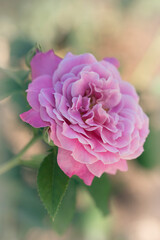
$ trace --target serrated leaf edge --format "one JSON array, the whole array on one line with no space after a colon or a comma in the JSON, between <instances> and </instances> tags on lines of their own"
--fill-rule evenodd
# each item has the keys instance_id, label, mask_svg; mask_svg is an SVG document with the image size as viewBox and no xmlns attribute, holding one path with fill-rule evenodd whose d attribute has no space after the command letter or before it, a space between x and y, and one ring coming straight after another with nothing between
<instances>
[{"instance_id":1,"label":"serrated leaf edge","mask_svg":"<svg viewBox=\"0 0 160 240\"><path fill-rule=\"evenodd\" d=\"M39 170L42 164L43 164L43 160L42 163L41 163L39 168L37 172L37 176L36 179L37 179L36 183L38 195L43 206L54 223L55 218L57 214L63 199L67 190L69 183L70 178L69 180L68 178L68 183L66 185L64 193L63 193L58 205L55 213L54 216L51 216L50 212L49 211L45 205L43 199L41 197L38 185L38 176Z\"/></svg>"}]
</instances>

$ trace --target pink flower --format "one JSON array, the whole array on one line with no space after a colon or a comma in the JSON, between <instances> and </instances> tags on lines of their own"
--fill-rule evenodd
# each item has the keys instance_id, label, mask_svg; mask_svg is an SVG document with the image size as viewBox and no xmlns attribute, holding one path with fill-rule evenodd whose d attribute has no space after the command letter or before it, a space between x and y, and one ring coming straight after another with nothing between
<instances>
[{"instance_id":1,"label":"pink flower","mask_svg":"<svg viewBox=\"0 0 160 240\"><path fill-rule=\"evenodd\" d=\"M111 174L115 174L118 169L122 171L127 171L127 160L137 158L143 151L143 145L149 132L148 125L148 118L140 107L137 94L133 86L129 83L122 80L117 69L119 65L118 60L111 58L106 58L101 61L97 61L93 55L87 53L77 56L69 53L62 59L56 56L52 50L45 53L37 53L33 58L31 62L32 76L32 81L29 85L27 92L27 99L32 109L20 115L21 119L36 128L49 127L49 135L55 145L59 146L57 160L60 167L68 176L77 175L89 186L92 182L94 176L100 177L105 172Z\"/></svg>"}]
</instances>

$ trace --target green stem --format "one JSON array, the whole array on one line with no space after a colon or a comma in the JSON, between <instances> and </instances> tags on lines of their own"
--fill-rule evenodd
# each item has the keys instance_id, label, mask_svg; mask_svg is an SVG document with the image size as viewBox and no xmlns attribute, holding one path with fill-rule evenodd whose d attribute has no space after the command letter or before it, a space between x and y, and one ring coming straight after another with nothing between
<instances>
[{"instance_id":1,"label":"green stem","mask_svg":"<svg viewBox=\"0 0 160 240\"><path fill-rule=\"evenodd\" d=\"M35 143L38 139L42 137L41 135L37 135L39 136L34 136L24 148L14 157L9 161L1 165L0 166L0 175L1 175L8 171L16 166L20 165L21 164L21 160L20 159L23 154Z\"/></svg>"},{"instance_id":2,"label":"green stem","mask_svg":"<svg viewBox=\"0 0 160 240\"><path fill-rule=\"evenodd\" d=\"M30 160L26 160L20 159L20 164L21 166L30 168L37 169L41 166L40 165L45 157L46 157L46 154L39 154L41 155L36 155L31 158Z\"/></svg>"}]
</instances>

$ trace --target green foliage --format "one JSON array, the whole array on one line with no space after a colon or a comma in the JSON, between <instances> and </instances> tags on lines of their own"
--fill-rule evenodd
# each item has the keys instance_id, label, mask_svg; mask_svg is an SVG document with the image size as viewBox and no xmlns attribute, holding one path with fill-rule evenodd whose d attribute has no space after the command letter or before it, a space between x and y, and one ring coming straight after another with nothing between
<instances>
[{"instance_id":1,"label":"green foliage","mask_svg":"<svg viewBox=\"0 0 160 240\"><path fill-rule=\"evenodd\" d=\"M22 92L26 89L26 85L28 85L28 82L25 80L28 78L29 72L23 70L15 72L16 71L3 70L5 69L0 68L0 76L2 75L1 79L0 80L0 100L2 100L6 98L7 97L11 96L16 93Z\"/></svg>"},{"instance_id":2,"label":"green foliage","mask_svg":"<svg viewBox=\"0 0 160 240\"><path fill-rule=\"evenodd\" d=\"M13 229L13 227L21 234L27 231L31 228L36 227L43 227L44 225L45 211L43 211L40 201L37 195L36 190L24 182L24 180L20 173L18 176L17 170L20 172L20 169L14 169L11 174L9 172L6 178L6 176L1 177L0 184L1 193L0 204L0 239L3 239L3 234L5 234L9 229ZM14 171L14 176L12 175ZM23 237L20 239L24 239Z\"/></svg>"},{"instance_id":3,"label":"green foliage","mask_svg":"<svg viewBox=\"0 0 160 240\"><path fill-rule=\"evenodd\" d=\"M14 81L13 81L10 79L4 78L6 79L1 80L0 83L0 100L2 100L7 97L11 95L16 92L20 91L21 89L19 85Z\"/></svg>"},{"instance_id":4,"label":"green foliage","mask_svg":"<svg viewBox=\"0 0 160 240\"><path fill-rule=\"evenodd\" d=\"M33 48L29 50L25 58L26 65L30 68L30 66L31 68L30 63L32 59L36 54L37 52L41 52L42 51L42 47L38 44L36 44Z\"/></svg>"},{"instance_id":5,"label":"green foliage","mask_svg":"<svg viewBox=\"0 0 160 240\"><path fill-rule=\"evenodd\" d=\"M95 177L93 181L91 186L86 186L87 189L91 195L94 200L96 205L101 211L104 215L108 214L109 212L109 199L111 191L111 188L109 180L106 174L104 174L99 178Z\"/></svg>"},{"instance_id":6,"label":"green foliage","mask_svg":"<svg viewBox=\"0 0 160 240\"><path fill-rule=\"evenodd\" d=\"M37 154L39 155L34 155L29 159L31 160L21 160L21 162L20 162L22 166L31 168L36 169L38 169L43 160L46 155L44 154Z\"/></svg>"},{"instance_id":7,"label":"green foliage","mask_svg":"<svg viewBox=\"0 0 160 240\"><path fill-rule=\"evenodd\" d=\"M68 227L73 217L75 212L76 198L76 189L77 185L75 181L72 178L69 183L69 185L67 189L64 197L61 203L58 211L53 224L53 228L60 234L63 234Z\"/></svg>"},{"instance_id":8,"label":"green foliage","mask_svg":"<svg viewBox=\"0 0 160 240\"><path fill-rule=\"evenodd\" d=\"M65 193L68 186L69 181L69 177L65 175L59 167L57 163L56 157L56 153L52 151L44 160L41 165L39 169L37 180L38 190L40 197L44 205L52 219L53 221L55 217L60 205Z\"/></svg>"},{"instance_id":9,"label":"green foliage","mask_svg":"<svg viewBox=\"0 0 160 240\"><path fill-rule=\"evenodd\" d=\"M142 167L150 169L159 164L160 149L159 145L160 141L160 132L157 130L151 128L150 131L150 133L144 145L144 150L143 154L139 157L138 157L137 161Z\"/></svg>"},{"instance_id":10,"label":"green foliage","mask_svg":"<svg viewBox=\"0 0 160 240\"><path fill-rule=\"evenodd\" d=\"M18 36L12 40L10 44L10 48L11 48L10 50L11 60L13 57L15 61L15 58L19 59L25 56L29 50L33 47L34 44L33 43L30 39L19 37Z\"/></svg>"},{"instance_id":11,"label":"green foliage","mask_svg":"<svg viewBox=\"0 0 160 240\"><path fill-rule=\"evenodd\" d=\"M43 134L43 138L44 142L48 144L48 145L52 147L55 146L52 140L50 139L49 138L48 132L49 128L50 127L48 127L44 129Z\"/></svg>"},{"instance_id":12,"label":"green foliage","mask_svg":"<svg viewBox=\"0 0 160 240\"><path fill-rule=\"evenodd\" d=\"M135 0L122 0L118 1L119 6L124 10L126 10L128 8L132 7L132 6L135 2ZM116 3L117 5L117 2Z\"/></svg>"}]
</instances>

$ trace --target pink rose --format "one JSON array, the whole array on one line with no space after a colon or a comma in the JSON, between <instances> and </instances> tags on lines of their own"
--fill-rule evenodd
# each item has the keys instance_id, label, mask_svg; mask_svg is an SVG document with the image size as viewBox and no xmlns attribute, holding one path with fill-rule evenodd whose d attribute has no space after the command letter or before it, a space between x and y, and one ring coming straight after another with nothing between
<instances>
[{"instance_id":1,"label":"pink rose","mask_svg":"<svg viewBox=\"0 0 160 240\"><path fill-rule=\"evenodd\" d=\"M133 86L129 83L122 80L117 69L119 65L118 61L113 58L106 58L101 61L97 61L93 55L88 53L77 56L69 53L62 59L57 56L51 50L45 53L38 52L31 61L32 77L32 83L30 83L27 92L27 99L32 109L20 115L21 119L36 128L49 127L49 135L55 145L59 146L57 159L59 166L68 176L77 175L89 186L92 182L94 176L100 177L105 172L111 174L115 174L118 169L122 171L127 171L127 160L137 158L143 151L143 145L149 132L148 125L149 121L139 104L139 99Z\"/></svg>"}]
</instances>

